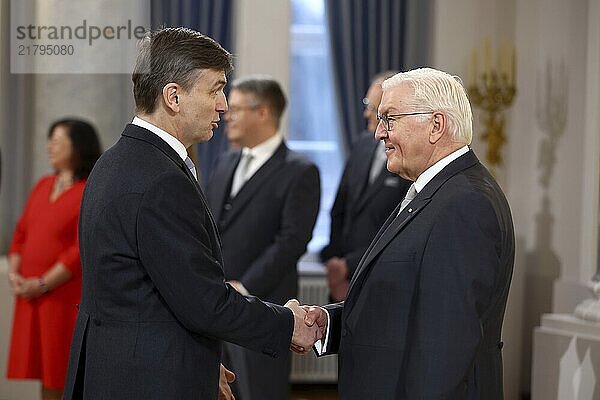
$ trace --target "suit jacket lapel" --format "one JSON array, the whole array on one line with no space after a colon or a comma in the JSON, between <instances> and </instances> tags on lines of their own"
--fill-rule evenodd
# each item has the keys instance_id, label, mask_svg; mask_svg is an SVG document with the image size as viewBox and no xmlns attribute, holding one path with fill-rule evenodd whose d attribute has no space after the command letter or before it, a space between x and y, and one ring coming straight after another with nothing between
<instances>
[{"instance_id":1,"label":"suit jacket lapel","mask_svg":"<svg viewBox=\"0 0 600 400\"><path fill-rule=\"evenodd\" d=\"M398 233L431 199L423 199L419 201L416 197L411 203L409 208L408 206L398 215L401 204L399 204L390 215L377 234L364 254L360 261L356 271L351 281L347 296L350 300L350 294L355 287L359 287L365 276L365 271L370 267L373 260Z\"/></svg>"},{"instance_id":2,"label":"suit jacket lapel","mask_svg":"<svg viewBox=\"0 0 600 400\"><path fill-rule=\"evenodd\" d=\"M210 199L214 200L213 207L214 216L216 221L220 221L222 211L225 204L228 201L234 174L237 166L241 158L241 150L231 154L224 162L219 164L223 165L223 171L216 171L214 177L218 176L223 177L219 180L211 180Z\"/></svg>"},{"instance_id":3,"label":"suit jacket lapel","mask_svg":"<svg viewBox=\"0 0 600 400\"><path fill-rule=\"evenodd\" d=\"M384 164L379 174L373 183L367 186L361 193L361 195L354 207L353 210L354 213L359 213L368 203L371 198L381 190L384 185L385 178L387 177L387 169L385 164ZM365 182L369 179L367 178Z\"/></svg>"},{"instance_id":4,"label":"suit jacket lapel","mask_svg":"<svg viewBox=\"0 0 600 400\"><path fill-rule=\"evenodd\" d=\"M209 217L210 222L213 228L218 244L216 251L218 252L219 259L223 259L220 250L220 238L218 234L217 226L210 211L207 200L198 182L186 165L184 161L172 147L158 136L152 132L144 128L129 123L121 135L144 141L153 145L163 152L168 157L183 171L193 184L197 191Z\"/></svg>"},{"instance_id":5,"label":"suit jacket lapel","mask_svg":"<svg viewBox=\"0 0 600 400\"><path fill-rule=\"evenodd\" d=\"M157 135L146 129L132 124L128 124L122 134L124 136L132 137L133 138L144 141L153 145L163 152L168 157L181 169L195 186L200 193L201 191L199 184L185 164L184 160L179 155L172 147Z\"/></svg>"},{"instance_id":6,"label":"suit jacket lapel","mask_svg":"<svg viewBox=\"0 0 600 400\"><path fill-rule=\"evenodd\" d=\"M367 249L361 258L354 276L358 275L364 265L366 265L365 258L370 255L374 247L378 242L381 237L386 231L390 225L394 222L396 214L397 215L401 205L401 203L399 203L388 217L379 230L375 236ZM356 280L352 279L349 291Z\"/></svg>"},{"instance_id":7,"label":"suit jacket lapel","mask_svg":"<svg viewBox=\"0 0 600 400\"><path fill-rule=\"evenodd\" d=\"M358 185L351 200L353 205L351 209L355 209L359 204L363 202L364 194L372 185L369 185L369 176L371 167L377 146L378 142L373 141L370 146L366 146L363 150L363 155L358 158L363 161L356 166L357 171L354 175L356 180L352 184Z\"/></svg>"},{"instance_id":8,"label":"suit jacket lapel","mask_svg":"<svg viewBox=\"0 0 600 400\"><path fill-rule=\"evenodd\" d=\"M231 210L227 214L223 222L223 227L226 227L250 202L250 200L259 189L263 187L268 178L279 169L284 162L288 150L286 144L282 143L275 152L256 172L241 188L234 199Z\"/></svg>"},{"instance_id":9,"label":"suit jacket lapel","mask_svg":"<svg viewBox=\"0 0 600 400\"><path fill-rule=\"evenodd\" d=\"M354 291L359 290L361 283L364 279L367 271L372 267L372 262L385 248L389 243L407 224L411 222L418 213L428 204L435 193L447 180L461 171L474 165L479 162L477 158L471 150L448 165L429 182L423 189L397 217L396 216L400 208L399 204L384 224L361 259L352 280L349 288L347 297L350 301L347 305L349 311L353 304L356 296L350 296Z\"/></svg>"}]
</instances>

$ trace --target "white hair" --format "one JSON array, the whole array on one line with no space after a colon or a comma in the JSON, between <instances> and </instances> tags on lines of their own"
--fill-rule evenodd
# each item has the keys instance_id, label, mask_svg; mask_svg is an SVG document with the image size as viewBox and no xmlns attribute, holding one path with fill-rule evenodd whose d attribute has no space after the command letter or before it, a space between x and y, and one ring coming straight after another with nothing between
<instances>
[{"instance_id":1,"label":"white hair","mask_svg":"<svg viewBox=\"0 0 600 400\"><path fill-rule=\"evenodd\" d=\"M407 82L414 90L414 95L412 101L407 102L418 111L425 109L433 111L441 111L446 115L448 123L448 130L454 141L469 145L472 140L472 113L471 106L461 80L458 76L454 76L442 71L430 68L421 68L399 73L385 80L381 85L384 91Z\"/></svg>"}]
</instances>

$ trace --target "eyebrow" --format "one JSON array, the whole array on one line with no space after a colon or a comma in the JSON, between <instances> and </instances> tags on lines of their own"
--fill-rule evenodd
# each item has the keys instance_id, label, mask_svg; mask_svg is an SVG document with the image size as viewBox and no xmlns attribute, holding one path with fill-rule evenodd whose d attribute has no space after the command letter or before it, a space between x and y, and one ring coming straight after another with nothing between
<instances>
[{"instance_id":1,"label":"eyebrow","mask_svg":"<svg viewBox=\"0 0 600 400\"><path fill-rule=\"evenodd\" d=\"M394 106L390 106L390 107L384 109L384 111L379 114L381 115L385 115L393 113L398 111Z\"/></svg>"},{"instance_id":2,"label":"eyebrow","mask_svg":"<svg viewBox=\"0 0 600 400\"><path fill-rule=\"evenodd\" d=\"M222 86L223 87L227 84L227 80L225 79L220 79L219 81L215 82L215 83L212 88L215 89L218 87Z\"/></svg>"}]
</instances>

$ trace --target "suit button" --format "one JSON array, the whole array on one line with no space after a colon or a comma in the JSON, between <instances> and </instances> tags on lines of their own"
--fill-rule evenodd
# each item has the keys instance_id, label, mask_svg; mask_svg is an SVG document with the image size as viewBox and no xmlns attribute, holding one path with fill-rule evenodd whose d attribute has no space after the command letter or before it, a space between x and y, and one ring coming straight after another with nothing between
<instances>
[{"instance_id":1,"label":"suit button","mask_svg":"<svg viewBox=\"0 0 600 400\"><path fill-rule=\"evenodd\" d=\"M347 329L343 329L341 335L344 337L348 335L348 333Z\"/></svg>"},{"instance_id":2,"label":"suit button","mask_svg":"<svg viewBox=\"0 0 600 400\"><path fill-rule=\"evenodd\" d=\"M100 326L101 325L101 321L98 319L97 318L93 318L93 322L96 326Z\"/></svg>"},{"instance_id":3,"label":"suit button","mask_svg":"<svg viewBox=\"0 0 600 400\"><path fill-rule=\"evenodd\" d=\"M224 206L224 210L229 211L232 207L232 205L228 203L227 202Z\"/></svg>"},{"instance_id":4,"label":"suit button","mask_svg":"<svg viewBox=\"0 0 600 400\"><path fill-rule=\"evenodd\" d=\"M80 309L80 304L76 304L77 311L78 310Z\"/></svg>"},{"instance_id":5,"label":"suit button","mask_svg":"<svg viewBox=\"0 0 600 400\"><path fill-rule=\"evenodd\" d=\"M500 351L502 349L504 344L503 342L499 342L497 346Z\"/></svg>"},{"instance_id":6,"label":"suit button","mask_svg":"<svg viewBox=\"0 0 600 400\"><path fill-rule=\"evenodd\" d=\"M262 353L270 356L276 358L278 357L278 353L275 351L269 348L264 348L262 351Z\"/></svg>"}]
</instances>

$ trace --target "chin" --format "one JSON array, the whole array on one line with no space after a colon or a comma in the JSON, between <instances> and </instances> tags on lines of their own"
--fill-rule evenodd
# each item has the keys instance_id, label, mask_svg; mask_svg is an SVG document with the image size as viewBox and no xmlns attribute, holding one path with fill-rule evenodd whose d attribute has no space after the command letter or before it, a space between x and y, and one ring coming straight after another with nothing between
<instances>
[{"instance_id":1,"label":"chin","mask_svg":"<svg viewBox=\"0 0 600 400\"><path fill-rule=\"evenodd\" d=\"M213 137L213 133L212 129L206 132L200 133L197 136L197 142L195 143L203 143L208 141Z\"/></svg>"},{"instance_id":2,"label":"chin","mask_svg":"<svg viewBox=\"0 0 600 400\"><path fill-rule=\"evenodd\" d=\"M400 168L399 168L392 162L388 161L386 167L388 171L394 174L402 176L401 172L402 172Z\"/></svg>"}]
</instances>

